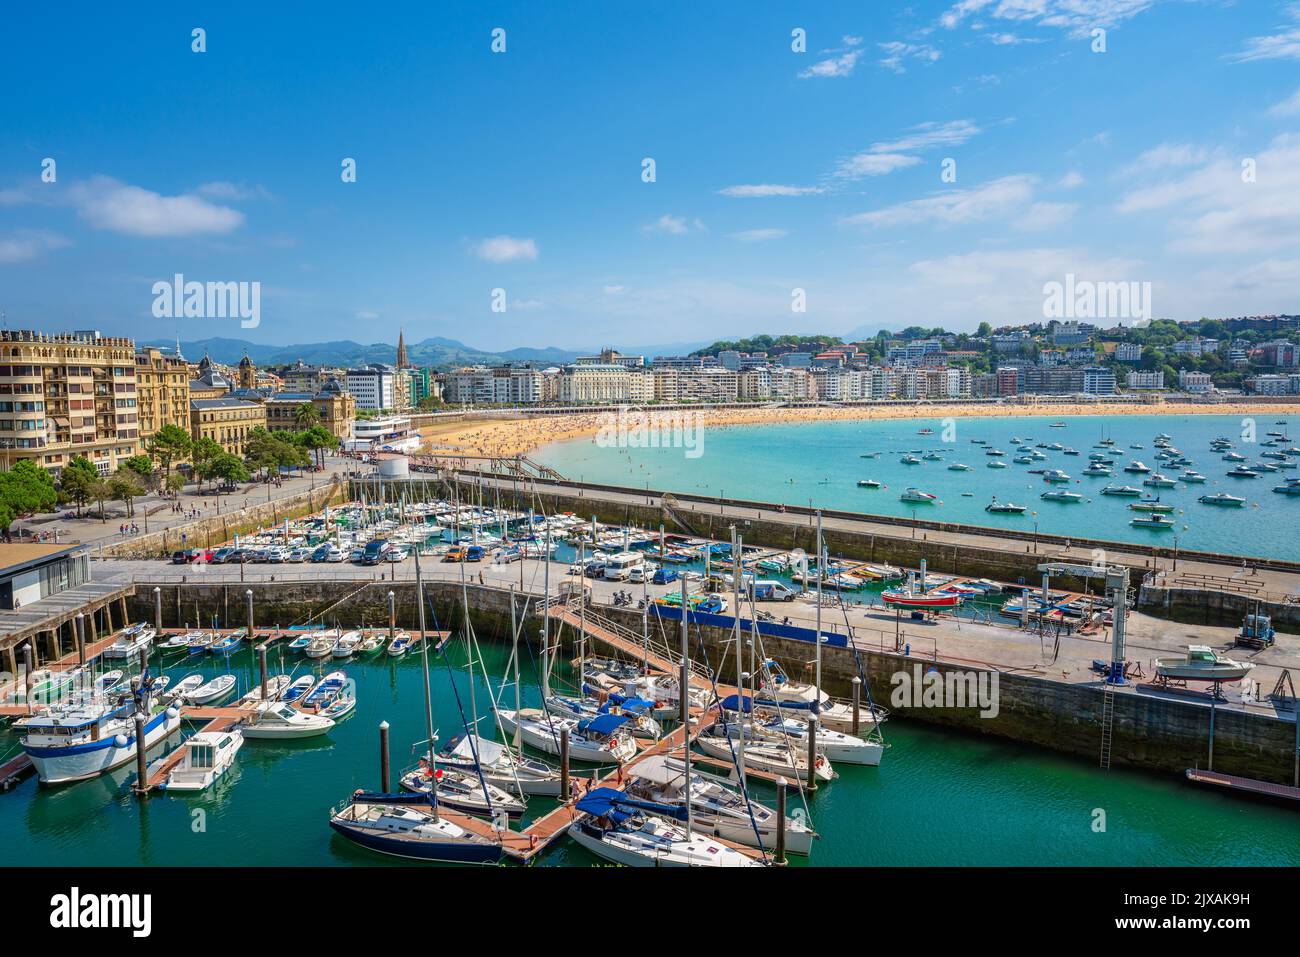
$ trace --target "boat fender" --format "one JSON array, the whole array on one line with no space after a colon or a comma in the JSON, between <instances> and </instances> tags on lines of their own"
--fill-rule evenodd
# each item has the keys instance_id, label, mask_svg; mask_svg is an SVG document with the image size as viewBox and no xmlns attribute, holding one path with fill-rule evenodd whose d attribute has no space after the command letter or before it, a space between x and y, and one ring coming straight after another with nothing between
<instances>
[{"instance_id":1,"label":"boat fender","mask_svg":"<svg viewBox=\"0 0 1300 957\"><path fill-rule=\"evenodd\" d=\"M129 740L126 735L118 733L114 738L113 744L117 748L125 748L127 745Z\"/></svg>"},{"instance_id":2,"label":"boat fender","mask_svg":"<svg viewBox=\"0 0 1300 957\"><path fill-rule=\"evenodd\" d=\"M178 709L173 706L169 706L166 710L167 719L172 720L178 718L180 713Z\"/></svg>"}]
</instances>

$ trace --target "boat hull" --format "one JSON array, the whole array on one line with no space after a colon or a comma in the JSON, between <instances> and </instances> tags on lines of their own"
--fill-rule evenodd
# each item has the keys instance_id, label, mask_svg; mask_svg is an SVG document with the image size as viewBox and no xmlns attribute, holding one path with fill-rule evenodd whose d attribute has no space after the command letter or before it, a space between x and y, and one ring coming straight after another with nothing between
<instances>
[{"instance_id":1,"label":"boat hull","mask_svg":"<svg viewBox=\"0 0 1300 957\"><path fill-rule=\"evenodd\" d=\"M372 851L396 857L433 862L463 864L498 864L502 853L500 847L486 842L481 843L451 840L443 842L415 842L398 839L370 829L331 819L331 827L348 841Z\"/></svg>"},{"instance_id":2,"label":"boat hull","mask_svg":"<svg viewBox=\"0 0 1300 957\"><path fill-rule=\"evenodd\" d=\"M84 744L60 748L24 747L33 764L41 784L54 785L89 779L124 765L136 757L137 745L136 737L133 732L121 746L117 742L118 736ZM154 716L145 725L145 750L178 730L181 721L178 709L167 708Z\"/></svg>"}]
</instances>

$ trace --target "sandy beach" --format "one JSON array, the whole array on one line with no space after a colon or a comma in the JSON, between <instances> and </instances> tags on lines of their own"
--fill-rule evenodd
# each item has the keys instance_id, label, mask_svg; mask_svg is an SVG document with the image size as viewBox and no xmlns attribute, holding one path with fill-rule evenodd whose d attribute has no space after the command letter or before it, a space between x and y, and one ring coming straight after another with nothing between
<instances>
[{"instance_id":1,"label":"sandy beach","mask_svg":"<svg viewBox=\"0 0 1300 957\"><path fill-rule=\"evenodd\" d=\"M943 418L976 417L1080 416L1179 415L1300 416L1300 405L1277 402L1227 402L1220 404L1147 403L1012 404L996 405L961 403L942 404L872 405L841 407L807 407L703 408L696 410L658 410L661 415L700 417L687 422L712 428L820 421L917 419L929 422L937 431ZM420 431L427 444L421 450L493 457L523 456L547 444L592 436L614 421L612 412L553 415L484 415L421 424Z\"/></svg>"}]
</instances>

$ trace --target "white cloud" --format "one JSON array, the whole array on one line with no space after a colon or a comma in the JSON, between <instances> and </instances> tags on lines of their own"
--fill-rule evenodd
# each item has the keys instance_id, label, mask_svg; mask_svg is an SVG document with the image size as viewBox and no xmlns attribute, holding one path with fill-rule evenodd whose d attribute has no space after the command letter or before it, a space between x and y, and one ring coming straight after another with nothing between
<instances>
[{"instance_id":1,"label":"white cloud","mask_svg":"<svg viewBox=\"0 0 1300 957\"><path fill-rule=\"evenodd\" d=\"M863 52L858 49L852 49L840 55L819 61L798 74L799 78L809 78L842 77L851 75Z\"/></svg>"},{"instance_id":2,"label":"white cloud","mask_svg":"<svg viewBox=\"0 0 1300 957\"><path fill-rule=\"evenodd\" d=\"M13 264L31 261L49 251L68 246L69 241L56 233L42 230L19 230L8 235L0 235L0 264Z\"/></svg>"},{"instance_id":3,"label":"white cloud","mask_svg":"<svg viewBox=\"0 0 1300 957\"><path fill-rule=\"evenodd\" d=\"M819 187L809 187L778 184L731 185L718 191L722 195L735 198L758 198L778 196L799 196L823 193L825 188Z\"/></svg>"},{"instance_id":4,"label":"white cloud","mask_svg":"<svg viewBox=\"0 0 1300 957\"><path fill-rule=\"evenodd\" d=\"M1035 202L1028 209L1014 224L1019 230L1034 231L1050 229L1063 224L1071 218L1078 208L1076 203Z\"/></svg>"},{"instance_id":5,"label":"white cloud","mask_svg":"<svg viewBox=\"0 0 1300 957\"><path fill-rule=\"evenodd\" d=\"M620 295L626 292L626 287L620 284L604 285L602 289L604 294L612 296L616 295Z\"/></svg>"},{"instance_id":6,"label":"white cloud","mask_svg":"<svg viewBox=\"0 0 1300 957\"><path fill-rule=\"evenodd\" d=\"M1154 6L1154 0L960 0L939 17L939 24L948 29L954 29L974 14L979 14L993 19L1063 29L1073 36L1086 36L1095 27L1110 28L1136 16ZM978 29L984 24L972 21L972 28Z\"/></svg>"},{"instance_id":7,"label":"white cloud","mask_svg":"<svg viewBox=\"0 0 1300 957\"><path fill-rule=\"evenodd\" d=\"M789 234L786 230L777 228L760 228L730 233L730 238L745 242L758 242L779 239Z\"/></svg>"},{"instance_id":8,"label":"white cloud","mask_svg":"<svg viewBox=\"0 0 1300 957\"><path fill-rule=\"evenodd\" d=\"M890 41L876 44L887 55L878 61L881 65L898 73L905 72L904 62L908 59L914 59L926 63L932 63L942 58L939 50L927 44L914 44L897 41Z\"/></svg>"},{"instance_id":9,"label":"white cloud","mask_svg":"<svg viewBox=\"0 0 1300 957\"><path fill-rule=\"evenodd\" d=\"M913 127L902 137L893 141L879 142L872 144L869 152L878 153L889 153L921 150L937 146L950 146L961 145L983 131L971 120L956 120L943 123L929 122Z\"/></svg>"},{"instance_id":10,"label":"white cloud","mask_svg":"<svg viewBox=\"0 0 1300 957\"><path fill-rule=\"evenodd\" d=\"M918 157L894 153L874 153L869 152L859 154L841 161L834 174L842 178L855 179L867 176L885 175L894 171L919 164L922 160Z\"/></svg>"},{"instance_id":11,"label":"white cloud","mask_svg":"<svg viewBox=\"0 0 1300 957\"><path fill-rule=\"evenodd\" d=\"M1085 181L1084 177L1077 171L1068 171L1060 180L1058 185L1064 188L1070 189L1080 187Z\"/></svg>"},{"instance_id":12,"label":"white cloud","mask_svg":"<svg viewBox=\"0 0 1300 957\"><path fill-rule=\"evenodd\" d=\"M498 263L517 261L535 261L539 254L538 247L532 238L517 238L506 235L501 235L484 239L473 246L473 252L479 258L489 262Z\"/></svg>"},{"instance_id":13,"label":"white cloud","mask_svg":"<svg viewBox=\"0 0 1300 957\"><path fill-rule=\"evenodd\" d=\"M78 184L69 189L68 195L77 208L79 215L95 228L127 235L155 238L223 234L233 231L245 221L244 213L229 207L215 204L195 194L167 196L140 187L124 184L107 177L97 177L87 182Z\"/></svg>"},{"instance_id":14,"label":"white cloud","mask_svg":"<svg viewBox=\"0 0 1300 957\"><path fill-rule=\"evenodd\" d=\"M1172 251L1211 254L1256 253L1300 247L1300 135L1283 135L1252 157L1257 165L1255 182L1243 182L1241 160L1236 156L1218 155L1174 180L1163 174L1153 185L1137 188L1122 197L1117 207L1121 213L1147 213L1157 210L1170 210L1168 225Z\"/></svg>"},{"instance_id":15,"label":"white cloud","mask_svg":"<svg viewBox=\"0 0 1300 957\"><path fill-rule=\"evenodd\" d=\"M1140 154L1136 161L1125 169L1125 175L1131 175L1152 169L1166 169L1190 166L1202 163L1208 158L1208 152L1205 148L1188 144L1176 144L1164 143Z\"/></svg>"},{"instance_id":16,"label":"white cloud","mask_svg":"<svg viewBox=\"0 0 1300 957\"><path fill-rule=\"evenodd\" d=\"M364 321L373 321L379 319L381 315L377 312L372 310L358 310L354 315L356 319Z\"/></svg>"},{"instance_id":17,"label":"white cloud","mask_svg":"<svg viewBox=\"0 0 1300 957\"><path fill-rule=\"evenodd\" d=\"M1298 88L1290 97L1272 106L1269 110L1269 114L1275 116L1289 116L1300 115L1300 88Z\"/></svg>"},{"instance_id":18,"label":"white cloud","mask_svg":"<svg viewBox=\"0 0 1300 957\"><path fill-rule=\"evenodd\" d=\"M842 42L847 46L852 47L861 45L863 42L863 37L852 35L844 35L842 38Z\"/></svg>"},{"instance_id":19,"label":"white cloud","mask_svg":"<svg viewBox=\"0 0 1300 957\"><path fill-rule=\"evenodd\" d=\"M649 234L684 235L692 231L706 231L704 224L697 218L692 220L682 217L665 214L653 222L642 226L642 232Z\"/></svg>"},{"instance_id":20,"label":"white cloud","mask_svg":"<svg viewBox=\"0 0 1300 957\"><path fill-rule=\"evenodd\" d=\"M1246 40L1244 48L1226 57L1233 62L1246 62L1262 60L1287 59L1300 59L1300 23L1279 27L1276 33L1252 37ZM1300 20L1300 3L1290 3L1285 11L1292 20Z\"/></svg>"},{"instance_id":21,"label":"white cloud","mask_svg":"<svg viewBox=\"0 0 1300 957\"><path fill-rule=\"evenodd\" d=\"M230 201L235 201L268 196L268 192L262 186L250 187L242 183L238 184L226 181L213 181L199 185L194 192L209 198Z\"/></svg>"},{"instance_id":22,"label":"white cloud","mask_svg":"<svg viewBox=\"0 0 1300 957\"><path fill-rule=\"evenodd\" d=\"M981 221L1008 214L1025 206L1031 200L1035 177L1020 174L1004 177L974 188L948 190L920 199L846 217L843 222L850 225L883 227L931 222L943 225L956 225Z\"/></svg>"}]
</instances>

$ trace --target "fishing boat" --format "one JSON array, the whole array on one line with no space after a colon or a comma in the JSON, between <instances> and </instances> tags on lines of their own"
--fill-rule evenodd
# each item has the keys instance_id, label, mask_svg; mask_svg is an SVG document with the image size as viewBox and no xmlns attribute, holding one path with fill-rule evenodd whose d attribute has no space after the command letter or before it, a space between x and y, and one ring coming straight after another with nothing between
<instances>
[{"instance_id":1,"label":"fishing boat","mask_svg":"<svg viewBox=\"0 0 1300 957\"><path fill-rule=\"evenodd\" d=\"M335 630L316 633L308 644L305 653L310 659L323 659L331 656L338 641L339 633Z\"/></svg>"},{"instance_id":2,"label":"fishing boat","mask_svg":"<svg viewBox=\"0 0 1300 957\"><path fill-rule=\"evenodd\" d=\"M334 671L321 678L312 689L303 698L300 706L304 709L319 712L332 703L337 696L343 692L349 679L344 671Z\"/></svg>"},{"instance_id":3,"label":"fishing boat","mask_svg":"<svg viewBox=\"0 0 1300 957\"><path fill-rule=\"evenodd\" d=\"M233 674L226 674L215 677L188 694L186 698L189 703L195 705L205 705L222 699L234 690L237 680Z\"/></svg>"},{"instance_id":4,"label":"fishing boat","mask_svg":"<svg viewBox=\"0 0 1300 957\"><path fill-rule=\"evenodd\" d=\"M737 742L742 734L747 738L745 745L745 759L747 767L775 774L792 776L806 782L809 777L807 749L798 747L785 740L759 740L747 726L734 721L719 721L708 727L695 738L695 745L705 754L728 763L733 761ZM811 773L819 781L829 781L838 776L830 760L818 753Z\"/></svg>"},{"instance_id":5,"label":"fishing boat","mask_svg":"<svg viewBox=\"0 0 1300 957\"><path fill-rule=\"evenodd\" d=\"M310 674L304 674L293 680L280 696L280 700L285 703L297 702L313 688L316 679Z\"/></svg>"},{"instance_id":6,"label":"fishing boat","mask_svg":"<svg viewBox=\"0 0 1300 957\"><path fill-rule=\"evenodd\" d=\"M1139 497L1143 494L1140 488L1129 486L1109 486L1102 489L1100 494L1109 496L1130 497Z\"/></svg>"},{"instance_id":7,"label":"fishing boat","mask_svg":"<svg viewBox=\"0 0 1300 957\"><path fill-rule=\"evenodd\" d=\"M916 504L932 504L938 500L937 496L931 493L925 492L913 487L908 487L900 497L900 501Z\"/></svg>"},{"instance_id":8,"label":"fishing boat","mask_svg":"<svg viewBox=\"0 0 1300 957\"><path fill-rule=\"evenodd\" d=\"M404 631L398 631L388 645L387 651L387 655L393 657L399 657L405 654L409 650L412 645L412 639L410 635Z\"/></svg>"},{"instance_id":9,"label":"fishing boat","mask_svg":"<svg viewBox=\"0 0 1300 957\"><path fill-rule=\"evenodd\" d=\"M346 806L331 810L330 826L347 840L373 851L398 857L444 863L475 864L499 864L502 852L500 844L439 816L431 796L369 793L357 791Z\"/></svg>"},{"instance_id":10,"label":"fishing boat","mask_svg":"<svg viewBox=\"0 0 1300 957\"><path fill-rule=\"evenodd\" d=\"M958 607L962 602L964 597L958 594L936 591L925 592L915 588L915 581L910 581L905 587L893 589L885 589L880 596L887 606L908 609L948 609Z\"/></svg>"},{"instance_id":11,"label":"fishing boat","mask_svg":"<svg viewBox=\"0 0 1300 957\"><path fill-rule=\"evenodd\" d=\"M102 657L109 660L120 659L129 659L140 654L151 645L156 634L155 630L146 623L138 623L124 629L113 643L102 652Z\"/></svg>"},{"instance_id":12,"label":"fishing boat","mask_svg":"<svg viewBox=\"0 0 1300 957\"><path fill-rule=\"evenodd\" d=\"M1216 494L1204 495L1199 497L1198 501L1203 504L1219 506L1236 507L1241 507L1246 505L1246 499L1226 493L1214 493Z\"/></svg>"},{"instance_id":13,"label":"fishing boat","mask_svg":"<svg viewBox=\"0 0 1300 957\"><path fill-rule=\"evenodd\" d=\"M508 791L523 795L558 796L560 789L560 771L540 760L516 754L504 745L478 736L464 735L452 740L449 746L437 755L438 765L481 774L489 783Z\"/></svg>"},{"instance_id":14,"label":"fishing boat","mask_svg":"<svg viewBox=\"0 0 1300 957\"><path fill-rule=\"evenodd\" d=\"M217 638L208 646L208 651L212 654L227 656L231 655L240 645L244 636L243 631L239 631Z\"/></svg>"},{"instance_id":15,"label":"fishing boat","mask_svg":"<svg viewBox=\"0 0 1300 957\"><path fill-rule=\"evenodd\" d=\"M137 713L144 715L144 745L147 749L176 731L180 724L180 709L154 700L146 688L143 692L119 696L116 701L87 695L67 704L52 706L48 711L18 719L13 725L21 733L20 744L30 759L42 784L51 785L87 779L122 766L135 758L138 744L135 722Z\"/></svg>"},{"instance_id":16,"label":"fishing boat","mask_svg":"<svg viewBox=\"0 0 1300 957\"><path fill-rule=\"evenodd\" d=\"M360 645L363 638L361 631L350 631L345 633L340 637L332 650L332 657L338 659L350 658Z\"/></svg>"},{"instance_id":17,"label":"fishing boat","mask_svg":"<svg viewBox=\"0 0 1300 957\"><path fill-rule=\"evenodd\" d=\"M1244 677L1255 667L1253 663L1237 662L1205 645L1188 645L1185 659L1155 658L1154 663L1157 677L1161 679L1187 681L1234 682Z\"/></svg>"},{"instance_id":18,"label":"fishing boat","mask_svg":"<svg viewBox=\"0 0 1300 957\"><path fill-rule=\"evenodd\" d=\"M577 802L576 808L585 815L571 826L568 833L578 844L601 858L627 866L660 867L725 867L762 866L759 862L691 828L683 828L680 822L689 819L688 808L635 799L614 788L593 789Z\"/></svg>"},{"instance_id":19,"label":"fishing boat","mask_svg":"<svg viewBox=\"0 0 1300 957\"><path fill-rule=\"evenodd\" d=\"M242 733L238 729L218 732L199 732L186 739L182 746L184 751L181 761L169 771L161 787L168 791L199 792L211 787L231 766L244 741Z\"/></svg>"},{"instance_id":20,"label":"fishing boat","mask_svg":"<svg viewBox=\"0 0 1300 957\"><path fill-rule=\"evenodd\" d=\"M1026 511L1027 506L1019 505L1009 502L999 502L995 499L985 506L985 511L992 513L1004 513L1021 514Z\"/></svg>"},{"instance_id":21,"label":"fishing boat","mask_svg":"<svg viewBox=\"0 0 1300 957\"><path fill-rule=\"evenodd\" d=\"M526 708L519 710L498 709L498 718L507 734L513 735L517 732L524 743L550 754L560 755L560 731L567 727L569 734L569 754L572 759L598 764L624 763L637 753L637 747L632 736L624 727L630 720L629 716L606 714L583 720L553 716L541 709Z\"/></svg>"},{"instance_id":22,"label":"fishing boat","mask_svg":"<svg viewBox=\"0 0 1300 957\"><path fill-rule=\"evenodd\" d=\"M239 727L246 738L275 739L292 739L310 737L324 734L334 726L335 721L322 715L306 713L277 701L259 703L254 714L248 718Z\"/></svg>"},{"instance_id":23,"label":"fishing boat","mask_svg":"<svg viewBox=\"0 0 1300 957\"><path fill-rule=\"evenodd\" d=\"M433 782L437 782L437 804L468 814L494 819L502 814L515 819L521 817L527 809L523 800L488 782L472 771L436 766L431 772L427 759L421 759L418 766L404 773L399 781L404 789L415 793L428 794Z\"/></svg>"},{"instance_id":24,"label":"fishing boat","mask_svg":"<svg viewBox=\"0 0 1300 957\"><path fill-rule=\"evenodd\" d=\"M267 700L276 700L282 698L282 694L290 683L289 675L280 674L267 677ZM263 700L263 691L262 686L259 682L248 692L239 699L236 706L250 705Z\"/></svg>"},{"instance_id":25,"label":"fishing boat","mask_svg":"<svg viewBox=\"0 0 1300 957\"><path fill-rule=\"evenodd\" d=\"M1063 503L1078 503L1083 501L1083 497L1081 493L1063 490L1054 490L1044 491L1040 495L1040 499L1047 501L1053 501Z\"/></svg>"},{"instance_id":26,"label":"fishing boat","mask_svg":"<svg viewBox=\"0 0 1300 957\"><path fill-rule=\"evenodd\" d=\"M365 656L375 654L383 649L386 641L386 636L381 632L372 632L364 637L357 647L356 652L358 655Z\"/></svg>"},{"instance_id":27,"label":"fishing boat","mask_svg":"<svg viewBox=\"0 0 1300 957\"><path fill-rule=\"evenodd\" d=\"M1176 523L1171 519L1166 516L1158 514L1154 514L1147 516L1141 516L1133 518L1130 522L1130 526L1156 529L1170 529L1174 528Z\"/></svg>"},{"instance_id":28,"label":"fishing boat","mask_svg":"<svg viewBox=\"0 0 1300 957\"><path fill-rule=\"evenodd\" d=\"M690 776L689 799L693 828L718 838L752 847L772 848L776 842L777 818L773 810L757 802L747 799L730 787L725 779L692 770ZM627 768L625 792L629 797L679 807L685 807L687 795L685 762L680 758L654 753ZM799 818L788 816L784 826L787 853L803 856L810 855L813 839L818 836Z\"/></svg>"}]
</instances>

